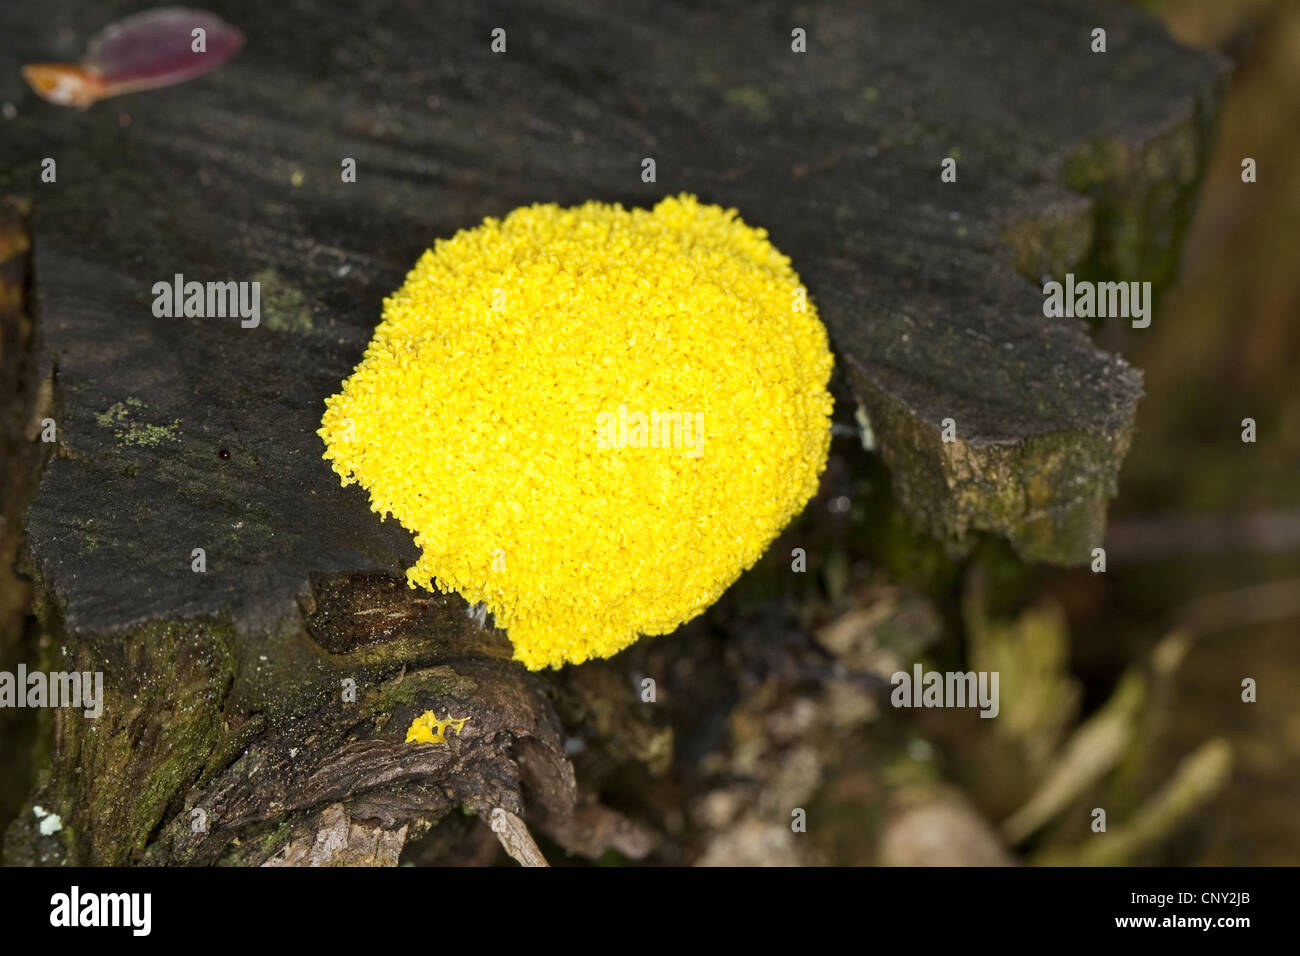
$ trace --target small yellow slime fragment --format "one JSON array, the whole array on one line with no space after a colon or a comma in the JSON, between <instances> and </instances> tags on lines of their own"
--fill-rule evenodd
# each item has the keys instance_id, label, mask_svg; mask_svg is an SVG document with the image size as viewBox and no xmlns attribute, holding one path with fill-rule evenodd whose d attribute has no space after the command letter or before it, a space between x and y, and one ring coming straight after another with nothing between
<instances>
[{"instance_id":1,"label":"small yellow slime fragment","mask_svg":"<svg viewBox=\"0 0 1300 956\"><path fill-rule=\"evenodd\" d=\"M471 717L455 719L450 717L444 720L438 720L433 711L428 711L414 719L406 734L405 742L442 744L446 742L445 734L449 726L454 728L455 732L459 735L464 725Z\"/></svg>"},{"instance_id":2,"label":"small yellow slime fragment","mask_svg":"<svg viewBox=\"0 0 1300 956\"><path fill-rule=\"evenodd\" d=\"M575 208L535 204L435 243L384 304L383 317L361 363L327 404L319 433L342 484L359 483L369 491L373 511L398 518L423 553L407 574L409 585L460 593L471 604L483 603L509 635L517 658L532 670L610 656L644 635L665 634L704 611L748 568L815 493L828 454L832 400L826 388L833 364L826 332L787 257L732 211L685 196L664 198L652 211L591 202ZM636 416L680 417L679 440L646 442ZM611 420L633 423L611 447ZM687 421L703 432L693 449L685 439Z\"/></svg>"}]
</instances>

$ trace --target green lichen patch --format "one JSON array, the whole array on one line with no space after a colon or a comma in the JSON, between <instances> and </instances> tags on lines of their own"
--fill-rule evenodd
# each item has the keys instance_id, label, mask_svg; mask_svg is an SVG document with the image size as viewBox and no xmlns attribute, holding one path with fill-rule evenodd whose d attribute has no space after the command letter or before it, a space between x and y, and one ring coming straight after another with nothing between
<instances>
[{"instance_id":1,"label":"green lichen patch","mask_svg":"<svg viewBox=\"0 0 1300 956\"><path fill-rule=\"evenodd\" d=\"M233 676L232 637L229 626L218 622L170 622L147 625L118 638L79 643L68 668L103 673L103 713L97 718L86 717L82 710L71 709L60 713L64 746L54 752L47 791L48 805L58 809L65 821L94 821L92 826L70 826L64 836L69 862L78 865L121 865L139 858L159 824L176 808L226 731L221 712L224 692Z\"/></svg>"},{"instance_id":2,"label":"green lichen patch","mask_svg":"<svg viewBox=\"0 0 1300 956\"><path fill-rule=\"evenodd\" d=\"M158 424L140 420L147 407L137 398L129 397L124 401L115 403L106 410L94 416L99 427L111 430L119 443L132 446L155 447L164 442L176 442L180 440L179 430L180 420L174 418L170 424Z\"/></svg>"},{"instance_id":3,"label":"green lichen patch","mask_svg":"<svg viewBox=\"0 0 1300 956\"><path fill-rule=\"evenodd\" d=\"M755 85L743 85L726 90L724 98L728 104L740 108L755 121L763 124L770 123L774 117L773 107L766 93Z\"/></svg>"},{"instance_id":4,"label":"green lichen patch","mask_svg":"<svg viewBox=\"0 0 1300 956\"><path fill-rule=\"evenodd\" d=\"M310 332L313 328L311 310L303 292L288 281L274 267L258 271L252 279L260 284L261 325L276 332L301 333Z\"/></svg>"}]
</instances>

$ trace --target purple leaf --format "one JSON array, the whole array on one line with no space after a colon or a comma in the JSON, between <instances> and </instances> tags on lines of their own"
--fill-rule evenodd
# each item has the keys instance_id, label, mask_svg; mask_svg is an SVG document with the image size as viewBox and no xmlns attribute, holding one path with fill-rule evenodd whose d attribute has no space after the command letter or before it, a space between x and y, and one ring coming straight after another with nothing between
<instances>
[{"instance_id":1,"label":"purple leaf","mask_svg":"<svg viewBox=\"0 0 1300 956\"><path fill-rule=\"evenodd\" d=\"M214 14L196 9L167 7L130 16L109 26L91 41L81 64L34 64L22 68L25 79L41 95L52 102L83 108L98 100L123 93L176 84L208 72L231 58L244 44L244 34Z\"/></svg>"}]
</instances>

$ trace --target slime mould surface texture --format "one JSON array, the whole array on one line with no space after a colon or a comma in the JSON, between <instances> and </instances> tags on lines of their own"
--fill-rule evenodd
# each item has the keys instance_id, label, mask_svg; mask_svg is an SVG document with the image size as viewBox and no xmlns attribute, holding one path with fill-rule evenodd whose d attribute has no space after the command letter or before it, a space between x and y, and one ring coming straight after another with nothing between
<instances>
[{"instance_id":1,"label":"slime mould surface texture","mask_svg":"<svg viewBox=\"0 0 1300 956\"><path fill-rule=\"evenodd\" d=\"M788 259L736 214L683 194L647 210L590 202L574 208L535 204L460 233L425 252L400 289L384 301L383 319L356 370L327 402L320 433L336 474L369 490L372 510L399 519L423 553L407 574L410 585L457 592L474 605L482 601L511 638L516 658L532 670L610 656L644 635L665 634L704 611L751 565L815 493L829 451L832 361L827 334Z\"/></svg>"}]
</instances>

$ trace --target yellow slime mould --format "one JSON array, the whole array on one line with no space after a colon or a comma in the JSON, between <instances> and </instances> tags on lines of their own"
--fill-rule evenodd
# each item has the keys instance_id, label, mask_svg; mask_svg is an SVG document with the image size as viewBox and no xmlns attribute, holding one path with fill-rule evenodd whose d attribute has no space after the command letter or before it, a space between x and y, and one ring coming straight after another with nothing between
<instances>
[{"instance_id":1,"label":"yellow slime mould","mask_svg":"<svg viewBox=\"0 0 1300 956\"><path fill-rule=\"evenodd\" d=\"M826 388L833 365L827 334L790 261L735 213L685 196L665 198L649 211L593 202L574 208L535 204L435 243L383 305L383 319L355 372L327 402L320 433L336 474L367 489L374 512L396 517L423 553L407 573L409 585L457 593L490 611L514 644L515 658L532 670L610 656L644 635L666 634L707 609L761 554L815 493L829 450L831 398Z\"/></svg>"},{"instance_id":2,"label":"yellow slime mould","mask_svg":"<svg viewBox=\"0 0 1300 956\"><path fill-rule=\"evenodd\" d=\"M451 726L459 736L465 723L472 718L448 718L444 720L438 720L433 711L428 711L415 719L409 728L405 739L405 743L429 743L440 744L446 742L446 730Z\"/></svg>"}]
</instances>

